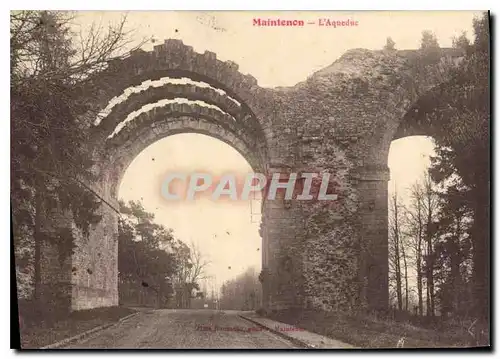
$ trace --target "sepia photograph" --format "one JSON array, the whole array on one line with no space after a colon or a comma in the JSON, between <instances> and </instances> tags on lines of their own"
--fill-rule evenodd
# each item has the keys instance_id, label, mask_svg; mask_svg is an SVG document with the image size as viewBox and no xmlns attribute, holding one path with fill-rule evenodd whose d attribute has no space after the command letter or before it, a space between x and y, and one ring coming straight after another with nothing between
<instances>
[{"instance_id":1,"label":"sepia photograph","mask_svg":"<svg viewBox=\"0 0 500 359\"><path fill-rule=\"evenodd\" d=\"M280 350L461 349L492 350L491 260L491 150L490 125L492 16L488 10L466 11L114 11L10 10L10 120L11 348L25 350L126 349L276 349Z\"/></svg>"}]
</instances>

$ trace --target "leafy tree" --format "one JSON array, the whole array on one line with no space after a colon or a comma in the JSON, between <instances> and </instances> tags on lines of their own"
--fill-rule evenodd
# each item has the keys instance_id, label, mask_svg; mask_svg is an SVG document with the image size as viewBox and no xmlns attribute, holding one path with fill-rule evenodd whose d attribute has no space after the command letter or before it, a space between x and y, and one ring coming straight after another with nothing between
<instances>
[{"instance_id":1,"label":"leafy tree","mask_svg":"<svg viewBox=\"0 0 500 359\"><path fill-rule=\"evenodd\" d=\"M247 310L257 310L260 306L262 295L262 288L258 278L258 274L255 268L251 267L246 270L246 271L235 278L224 283L221 289L221 298L220 300L222 309Z\"/></svg>"},{"instance_id":2,"label":"leafy tree","mask_svg":"<svg viewBox=\"0 0 500 359\"><path fill-rule=\"evenodd\" d=\"M131 201L126 204L120 201L120 209L122 216L119 221L119 263L120 297L129 304L143 305L148 304L167 305L168 300L174 298L176 308L189 308L191 299L201 296L199 281L205 278L205 270L209 262L204 259L199 249L193 245L189 246L174 238L172 230L166 228L162 225L155 223L154 214L147 212L139 201Z\"/></svg>"},{"instance_id":3,"label":"leafy tree","mask_svg":"<svg viewBox=\"0 0 500 359\"><path fill-rule=\"evenodd\" d=\"M426 30L428 31L423 31L422 35L421 44L421 49L423 53L425 61L429 63L433 64L438 62L441 56L440 52L441 52L439 44L435 35L433 32Z\"/></svg>"},{"instance_id":4,"label":"leafy tree","mask_svg":"<svg viewBox=\"0 0 500 359\"><path fill-rule=\"evenodd\" d=\"M423 316L424 306L428 314L439 313L462 318L469 317L472 322L465 330L475 335L474 345L487 343L487 326L489 315L489 213L490 189L489 176L490 166L489 123L490 119L489 84L489 17L487 13L473 21L475 39L471 43L463 33L453 40L453 46L464 55L458 62L444 62L435 67L436 62L442 60L439 55L439 44L431 32L423 32L421 50L417 54L415 64L417 82L423 80L420 74L432 72L437 77L444 66L447 70L442 85L436 88L432 98L416 91L422 97L421 110L422 120L433 126L436 156L432 158L430 172L432 181L439 186L430 191L425 190L425 186L420 185L412 187L412 201L407 212L408 218L406 232L409 237L417 273L418 313ZM435 206L430 206L426 194L433 192Z\"/></svg>"},{"instance_id":5,"label":"leafy tree","mask_svg":"<svg viewBox=\"0 0 500 359\"><path fill-rule=\"evenodd\" d=\"M175 239L171 231L161 225L154 223L154 215L145 211L141 203L132 201L127 205L120 201L120 208L123 215L119 220L119 261L120 297L126 301L136 301L135 304L144 305L138 297L145 289L149 294L144 295L149 299L153 298L159 306L164 305L173 294L173 289L171 279L174 275L178 266L174 248Z\"/></svg>"},{"instance_id":6,"label":"leafy tree","mask_svg":"<svg viewBox=\"0 0 500 359\"><path fill-rule=\"evenodd\" d=\"M120 212L134 219L136 234L146 246L152 249L162 248L170 243L173 237L171 229L167 229L163 226L154 222L154 214L146 212L141 203L137 201L130 201L127 207L122 201L120 204Z\"/></svg>"},{"instance_id":7,"label":"leafy tree","mask_svg":"<svg viewBox=\"0 0 500 359\"><path fill-rule=\"evenodd\" d=\"M436 37L434 33L428 30L422 31L421 48L423 50L435 49L439 48L439 44Z\"/></svg>"},{"instance_id":8,"label":"leafy tree","mask_svg":"<svg viewBox=\"0 0 500 359\"><path fill-rule=\"evenodd\" d=\"M441 312L445 315L449 314L462 317L468 317L473 304L470 299L471 280L471 252L470 229L472 214L470 209L463 200L463 193L454 185L447 188L446 193L440 195L447 200L442 202L442 206L439 218L439 227L440 237L436 245L437 288L437 293L441 306Z\"/></svg>"},{"instance_id":9,"label":"leafy tree","mask_svg":"<svg viewBox=\"0 0 500 359\"><path fill-rule=\"evenodd\" d=\"M391 37L388 37L386 41L386 45L384 47L385 50L392 51L396 50L395 46L395 42L393 41Z\"/></svg>"},{"instance_id":10,"label":"leafy tree","mask_svg":"<svg viewBox=\"0 0 500 359\"><path fill-rule=\"evenodd\" d=\"M453 48L455 48L463 50L465 54L470 54L471 44L468 38L467 37L465 32L462 32L460 36L458 37L453 38L453 45L452 43Z\"/></svg>"},{"instance_id":11,"label":"leafy tree","mask_svg":"<svg viewBox=\"0 0 500 359\"><path fill-rule=\"evenodd\" d=\"M462 201L473 213L473 223L471 229L473 260L473 276L476 317L485 323L489 317L489 219L490 188L489 175L490 166L489 123L490 119L489 84L489 17L486 12L482 17L475 19L473 23L475 38L466 55L440 99L440 103L429 116L441 124L442 132L436 139L436 156L433 160L431 171L434 180L439 183L456 183L455 187L444 194L445 200L451 202ZM461 193L459 197L455 190ZM464 40L459 42L465 44Z\"/></svg>"},{"instance_id":12,"label":"leafy tree","mask_svg":"<svg viewBox=\"0 0 500 359\"><path fill-rule=\"evenodd\" d=\"M72 13L53 11L13 11L10 18L11 98L11 196L13 212L13 229L16 240L16 253L24 252L20 258L33 265L34 295L36 301L40 299L41 270L40 263L42 244L46 242L57 246L63 262L72 253L74 240L73 231L68 226L64 227L52 221L52 212L62 213L75 223L85 237L88 233L90 225L101 220L97 212L100 205L100 197L85 184L94 180L92 154L88 151L90 118L94 115L92 105L99 91L92 91L104 84L95 79L89 81L89 76L106 67L109 60L120 56L128 40L128 33L123 31L125 18L117 26L112 25L106 30L93 25L87 37L77 38L71 29ZM54 223L55 231L47 230ZM84 93L80 90L85 87L90 90Z\"/></svg>"}]
</instances>

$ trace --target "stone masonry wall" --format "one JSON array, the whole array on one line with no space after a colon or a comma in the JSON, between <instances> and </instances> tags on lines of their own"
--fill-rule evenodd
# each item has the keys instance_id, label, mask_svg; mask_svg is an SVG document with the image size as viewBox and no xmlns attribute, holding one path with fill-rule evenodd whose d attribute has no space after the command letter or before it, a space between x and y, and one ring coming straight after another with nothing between
<instances>
[{"instance_id":1,"label":"stone masonry wall","mask_svg":"<svg viewBox=\"0 0 500 359\"><path fill-rule=\"evenodd\" d=\"M102 216L101 222L91 228L88 238L80 234L76 243L77 247L72 258L71 278L72 290L72 299L71 306L72 310L79 310L99 307L118 306L118 220L117 213L109 205L102 203L99 211ZM116 203L114 208L118 208Z\"/></svg>"}]
</instances>

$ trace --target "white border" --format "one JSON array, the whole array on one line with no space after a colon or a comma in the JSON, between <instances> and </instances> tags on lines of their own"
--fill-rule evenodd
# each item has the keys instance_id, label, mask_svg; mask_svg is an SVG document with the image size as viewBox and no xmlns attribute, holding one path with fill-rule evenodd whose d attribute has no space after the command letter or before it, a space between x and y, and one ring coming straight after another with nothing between
<instances>
[{"instance_id":1,"label":"white border","mask_svg":"<svg viewBox=\"0 0 500 359\"><path fill-rule=\"evenodd\" d=\"M47 1L42 4L38 1L30 0L11 3L17 9L28 9L95 10L260 10L427 10L484 10L491 9L494 16L497 1L478 0L474 1L449 1L421 0L412 4L396 0L376 1L371 0L359 1L349 1L333 3L326 1L304 1L290 0L280 3L267 0L255 0L241 4L236 4L232 1L207 2L202 0L194 1L185 0L180 2L134 1L108 2L92 0L80 1L57 0ZM10 114L9 97L10 57L6 50L2 57L3 67L1 83L5 86L4 94L2 98L4 113L0 122L0 134L3 138L0 142L3 149L0 153L2 166L4 166L3 175L0 179L2 187L0 202L2 206L1 227L4 238L4 250L0 251L4 287L8 282L10 292L10 244L5 237L10 235L10 143ZM10 357L15 355L14 351L5 349L10 347L10 322L4 319L0 337L2 341L2 356ZM7 48L9 41L8 33L9 23L8 13L11 9L6 9L5 16L1 18L2 29L0 36L5 49ZM3 318L10 318L10 297L5 294L0 297L0 305L4 312ZM94 353L91 358L98 358L105 357L103 353ZM439 353L425 353L426 357L438 357ZM497 211L494 219L495 223L500 223L500 216ZM332 353L335 357L354 354L345 353ZM498 154L495 150L495 168L498 168ZM498 258L498 245L496 245L493 258ZM495 269L495 284L498 283L498 273ZM268 353L257 353L252 355L267 356ZM497 99L499 93L495 92L494 104ZM132 354L142 357L149 353L139 354ZM497 135L498 124L493 135ZM463 353L469 357L472 353ZM7 2L2 2L2 6L7 4ZM165 353L171 355L175 353Z\"/></svg>"},{"instance_id":2,"label":"white border","mask_svg":"<svg viewBox=\"0 0 500 359\"><path fill-rule=\"evenodd\" d=\"M289 0L285 2L262 0L255 0L241 4L231 1L208 2L203 0L188 0L180 2L136 1L107 2L95 0L91 0L83 2L77 1L53 0L49 2L45 2L43 7L39 2L31 0L15 1L15 9L25 9L82 10L316 10L320 11L331 10L453 10L483 10L490 9L494 2L485 0L471 1L458 0L437 2L432 0L421 0L412 4L394 0L379 1L375 2L367 0L353 0L333 3L329 1L317 1Z\"/></svg>"}]
</instances>

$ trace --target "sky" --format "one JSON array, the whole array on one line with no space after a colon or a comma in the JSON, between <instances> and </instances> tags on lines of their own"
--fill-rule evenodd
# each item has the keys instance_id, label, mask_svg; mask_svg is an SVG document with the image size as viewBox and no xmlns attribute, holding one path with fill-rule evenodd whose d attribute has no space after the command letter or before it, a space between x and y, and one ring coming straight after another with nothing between
<instances>
[{"instance_id":1,"label":"sky","mask_svg":"<svg viewBox=\"0 0 500 359\"><path fill-rule=\"evenodd\" d=\"M131 47L145 38L153 38L142 47L147 50L169 38L178 38L201 54L206 50L216 52L218 59L237 62L240 72L254 76L262 87L292 86L304 80L314 72L330 65L346 51L354 48L381 49L390 35L398 49L414 49L419 48L422 30L434 31L441 47L451 47L453 36L458 36L465 30L468 38L472 37L472 18L480 13L467 11L391 12L244 12L240 11L202 12L173 11L169 12L142 12L128 12L126 29L133 31ZM227 172L246 173L251 171L250 166L236 150L218 140L199 134L181 134L160 140L143 151L129 166L120 187L119 196L125 200L141 200L147 210L154 213L158 222L173 229L176 237L187 243L195 243L211 263L206 274L212 277L216 287L252 266L261 269L261 241L259 233L259 201L230 203L226 201L213 202L206 198L191 202L167 202L160 196L159 183L167 171L197 171L207 169L216 174ZM412 137L393 141L389 155L389 167L391 171L390 191L396 190L404 196L405 191L424 171L429 164L429 157L433 152L432 140L424 137ZM252 27L253 18L301 19L318 23L320 19L358 21L358 26L338 28L309 25L305 27ZM73 29L84 34L93 22L106 24L119 21L124 12L79 12Z\"/></svg>"},{"instance_id":2,"label":"sky","mask_svg":"<svg viewBox=\"0 0 500 359\"><path fill-rule=\"evenodd\" d=\"M215 52L220 60L230 60L238 63L240 72L253 75L261 87L292 86L306 79L312 73L330 65L346 51L353 48L380 49L385 45L387 36L392 37L398 49L414 49L419 47L422 31L427 30L433 31L442 47L451 47L452 37L460 35L464 29L470 37L472 33L472 18L480 12L460 11L387 11L333 12L329 11L291 12L260 12L230 11L208 12L174 11L164 12L128 11L126 30L133 32L131 47L137 44L143 39L154 37L154 42L150 41L143 48L147 50L169 38L181 39L185 44L193 47L194 51L202 53L206 50ZM340 20L349 19L358 21L358 26L339 28L313 26L303 27L260 27L252 26L253 18L262 18L302 19L316 21L321 18ZM75 28L85 33L93 22L100 22L104 25L110 22L117 23L126 12L85 12L79 13Z\"/></svg>"},{"instance_id":3,"label":"sky","mask_svg":"<svg viewBox=\"0 0 500 359\"><path fill-rule=\"evenodd\" d=\"M424 172L430 165L430 156L435 155L434 148L434 144L432 138L424 136L412 136L392 141L388 157L388 166L390 170L390 174L391 178L389 182L389 197L396 191L403 201L408 205L409 190L415 181L422 179Z\"/></svg>"}]
</instances>

